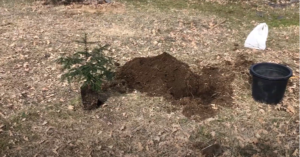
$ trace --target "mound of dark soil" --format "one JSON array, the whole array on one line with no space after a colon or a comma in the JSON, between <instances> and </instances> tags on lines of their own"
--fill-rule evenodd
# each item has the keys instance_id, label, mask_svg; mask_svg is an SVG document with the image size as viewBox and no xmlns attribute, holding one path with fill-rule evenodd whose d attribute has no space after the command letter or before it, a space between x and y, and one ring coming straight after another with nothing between
<instances>
[{"instance_id":1,"label":"mound of dark soil","mask_svg":"<svg viewBox=\"0 0 300 157\"><path fill-rule=\"evenodd\" d=\"M128 62L123 66L120 69L117 73L117 79L125 80L126 83L130 89L135 89L139 91L148 93L149 95L158 96L163 96L168 99L176 100L177 104L184 105L183 114L190 118L193 115L198 115L202 118L206 118L215 114L215 110L211 108L211 104L215 104L224 106L228 106L232 105L232 97L231 99L232 92L231 83L234 77L233 75L229 75L223 70L216 67L207 67L203 69L201 75L194 74L190 69L188 65L178 60L166 52L162 54L154 57L140 58L136 58Z\"/></svg>"},{"instance_id":2,"label":"mound of dark soil","mask_svg":"<svg viewBox=\"0 0 300 157\"><path fill-rule=\"evenodd\" d=\"M198 80L198 76L191 72L188 65L177 60L177 59L166 53L162 53L164 54L155 57L143 58L136 58L126 63L121 69L117 76L117 77L125 80L129 88L137 89L142 92L146 92L151 95L159 96L164 95L164 96L169 95L175 99L179 99L183 97L187 97L192 95L198 92L198 88L199 84Z\"/></svg>"}]
</instances>

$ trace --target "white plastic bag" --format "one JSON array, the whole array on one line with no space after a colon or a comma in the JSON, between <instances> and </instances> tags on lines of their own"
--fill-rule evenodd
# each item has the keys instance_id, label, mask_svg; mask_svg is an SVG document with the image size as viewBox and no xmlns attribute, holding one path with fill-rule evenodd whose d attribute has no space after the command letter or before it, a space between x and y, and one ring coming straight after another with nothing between
<instances>
[{"instance_id":1,"label":"white plastic bag","mask_svg":"<svg viewBox=\"0 0 300 157\"><path fill-rule=\"evenodd\" d=\"M256 26L248 36L245 42L244 47L252 48L255 49L259 49L264 50L266 47L266 42L268 35L268 25L265 23L260 23L260 24Z\"/></svg>"}]
</instances>

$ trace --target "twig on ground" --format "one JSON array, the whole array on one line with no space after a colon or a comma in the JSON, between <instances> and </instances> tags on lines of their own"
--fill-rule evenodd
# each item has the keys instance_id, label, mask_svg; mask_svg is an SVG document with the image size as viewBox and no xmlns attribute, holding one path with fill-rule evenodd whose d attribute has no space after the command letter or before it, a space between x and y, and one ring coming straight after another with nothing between
<instances>
[{"instance_id":1,"label":"twig on ground","mask_svg":"<svg viewBox=\"0 0 300 157\"><path fill-rule=\"evenodd\" d=\"M210 29L213 29L226 22L227 20L225 18L225 20L211 27Z\"/></svg>"}]
</instances>

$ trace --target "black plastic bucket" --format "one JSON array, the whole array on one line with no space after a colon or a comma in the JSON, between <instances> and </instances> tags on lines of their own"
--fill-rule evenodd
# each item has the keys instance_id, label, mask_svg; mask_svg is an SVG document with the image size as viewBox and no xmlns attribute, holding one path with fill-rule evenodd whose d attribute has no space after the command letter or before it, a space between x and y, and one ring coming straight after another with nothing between
<instances>
[{"instance_id":1,"label":"black plastic bucket","mask_svg":"<svg viewBox=\"0 0 300 157\"><path fill-rule=\"evenodd\" d=\"M250 73L253 77L252 86L252 97L257 101L269 104L275 104L279 103L282 99L284 95L286 88L288 80L292 75L292 70L289 68L283 65L271 63L259 63L251 66L250 71Z\"/></svg>"}]
</instances>

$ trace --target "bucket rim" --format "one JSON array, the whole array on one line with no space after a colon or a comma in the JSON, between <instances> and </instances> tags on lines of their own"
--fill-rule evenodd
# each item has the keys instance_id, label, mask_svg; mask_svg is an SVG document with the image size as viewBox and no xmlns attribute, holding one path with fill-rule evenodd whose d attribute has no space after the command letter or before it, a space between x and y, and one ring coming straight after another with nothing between
<instances>
[{"instance_id":1,"label":"bucket rim","mask_svg":"<svg viewBox=\"0 0 300 157\"><path fill-rule=\"evenodd\" d=\"M291 76L292 78L293 74L292 69L285 65L281 64L266 62L261 62L263 63L258 63L251 65L250 69L250 73L253 75L255 75L255 76L263 79L272 80L288 80ZM254 71L254 67L260 65L264 65L262 64L267 65L271 65L280 66L287 69L289 72L289 74L287 76L283 77L270 78L270 77L263 76L259 74Z\"/></svg>"}]
</instances>

